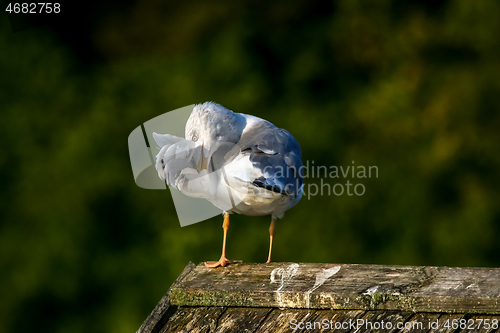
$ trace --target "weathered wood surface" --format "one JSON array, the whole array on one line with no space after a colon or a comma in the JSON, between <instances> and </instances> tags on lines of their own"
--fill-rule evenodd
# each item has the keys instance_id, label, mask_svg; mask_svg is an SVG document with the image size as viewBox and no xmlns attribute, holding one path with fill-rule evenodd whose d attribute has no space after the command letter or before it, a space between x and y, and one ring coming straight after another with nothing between
<instances>
[{"instance_id":1,"label":"weathered wood surface","mask_svg":"<svg viewBox=\"0 0 500 333\"><path fill-rule=\"evenodd\" d=\"M268 332L279 333L292 332L296 333L305 332L351 332L355 333L368 332L402 333L417 332L445 332L449 333L462 332L472 333L489 332L487 333L498 332L498 325L485 329L484 319L489 319L490 324L494 318L498 322L500 316L496 315L480 316L474 316L463 314L416 313L393 311L332 310L261 308L231 307L180 307L174 315L170 317L160 333L181 332L239 333L241 332L254 333ZM452 320L469 319L483 318L483 324L480 328L475 321L475 326L468 329L452 328Z\"/></svg>"},{"instance_id":2,"label":"weathered wood surface","mask_svg":"<svg viewBox=\"0 0 500 333\"><path fill-rule=\"evenodd\" d=\"M218 320L219 318L225 310L225 308L219 307L198 307L194 308L181 308L171 316L165 326L161 329L160 333L171 332L180 332L203 333L214 332L218 326Z\"/></svg>"},{"instance_id":3,"label":"weathered wood surface","mask_svg":"<svg viewBox=\"0 0 500 333\"><path fill-rule=\"evenodd\" d=\"M254 332L263 322L268 316L272 309L268 308L228 308L224 313L219 319L218 324L219 324L214 333L229 332Z\"/></svg>"},{"instance_id":4,"label":"weathered wood surface","mask_svg":"<svg viewBox=\"0 0 500 333\"><path fill-rule=\"evenodd\" d=\"M389 266L373 265L270 263L272 264L235 264L222 268L210 269L201 264L195 267L171 288L170 300L172 304L179 306L217 306L313 309L380 310L389 310L419 312L452 313L500 314L500 268L460 268L438 267Z\"/></svg>"}]
</instances>

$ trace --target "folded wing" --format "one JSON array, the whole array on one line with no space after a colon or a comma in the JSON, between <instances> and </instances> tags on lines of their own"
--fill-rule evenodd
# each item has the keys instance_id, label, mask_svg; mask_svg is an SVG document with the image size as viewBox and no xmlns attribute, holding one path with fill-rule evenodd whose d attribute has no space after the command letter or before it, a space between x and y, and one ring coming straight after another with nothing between
<instances>
[{"instance_id":1,"label":"folded wing","mask_svg":"<svg viewBox=\"0 0 500 333\"><path fill-rule=\"evenodd\" d=\"M273 126L267 126L267 128L257 128L256 130L246 133L244 139L250 144L246 144L242 147L242 151L249 156L249 160L255 169L259 171L261 175L252 179L248 179L254 186L285 195L297 195L302 190L303 180L302 174L301 150L298 143L292 135L284 129L280 129Z\"/></svg>"}]
</instances>

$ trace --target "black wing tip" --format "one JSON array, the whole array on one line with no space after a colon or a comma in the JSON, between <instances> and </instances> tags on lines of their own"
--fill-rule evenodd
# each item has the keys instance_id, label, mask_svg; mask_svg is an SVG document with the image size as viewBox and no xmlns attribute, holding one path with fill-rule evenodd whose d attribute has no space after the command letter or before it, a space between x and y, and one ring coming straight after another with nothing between
<instances>
[{"instance_id":1,"label":"black wing tip","mask_svg":"<svg viewBox=\"0 0 500 333\"><path fill-rule=\"evenodd\" d=\"M279 187L275 185L270 185L266 183L265 182L265 178L256 178L252 183L252 185L262 188L266 189L273 192L286 195L287 193Z\"/></svg>"}]
</instances>

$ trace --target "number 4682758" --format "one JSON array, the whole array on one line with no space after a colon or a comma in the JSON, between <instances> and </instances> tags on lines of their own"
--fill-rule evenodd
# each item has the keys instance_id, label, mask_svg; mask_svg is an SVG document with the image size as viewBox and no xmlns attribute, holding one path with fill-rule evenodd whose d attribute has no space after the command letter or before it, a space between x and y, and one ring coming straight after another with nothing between
<instances>
[{"instance_id":1,"label":"number 4682758","mask_svg":"<svg viewBox=\"0 0 500 333\"><path fill-rule=\"evenodd\" d=\"M48 13L46 14L55 13L60 13L61 10L60 3L9 3L6 9L6 12L13 13L22 13L26 14L28 13L32 14L41 13Z\"/></svg>"}]
</instances>

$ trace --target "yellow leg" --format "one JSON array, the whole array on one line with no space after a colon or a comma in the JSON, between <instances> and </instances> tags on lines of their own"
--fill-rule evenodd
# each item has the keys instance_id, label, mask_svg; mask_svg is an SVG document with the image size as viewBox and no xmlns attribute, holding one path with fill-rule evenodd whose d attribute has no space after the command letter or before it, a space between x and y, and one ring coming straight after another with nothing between
<instances>
[{"instance_id":1,"label":"yellow leg","mask_svg":"<svg viewBox=\"0 0 500 333\"><path fill-rule=\"evenodd\" d=\"M272 251L273 239L275 232L275 220L273 217L271 223L269 230L270 236L270 242L268 259L266 263L270 263L271 261L271 255Z\"/></svg>"},{"instance_id":2,"label":"yellow leg","mask_svg":"<svg viewBox=\"0 0 500 333\"><path fill-rule=\"evenodd\" d=\"M226 245L227 232L229 228L230 223L229 220L229 214L224 214L223 227L224 232L223 239L222 255L219 261L209 261L205 262L205 266L212 268L220 267L220 266L224 267L229 264L240 262L243 262L240 260L228 260L225 255Z\"/></svg>"}]
</instances>

